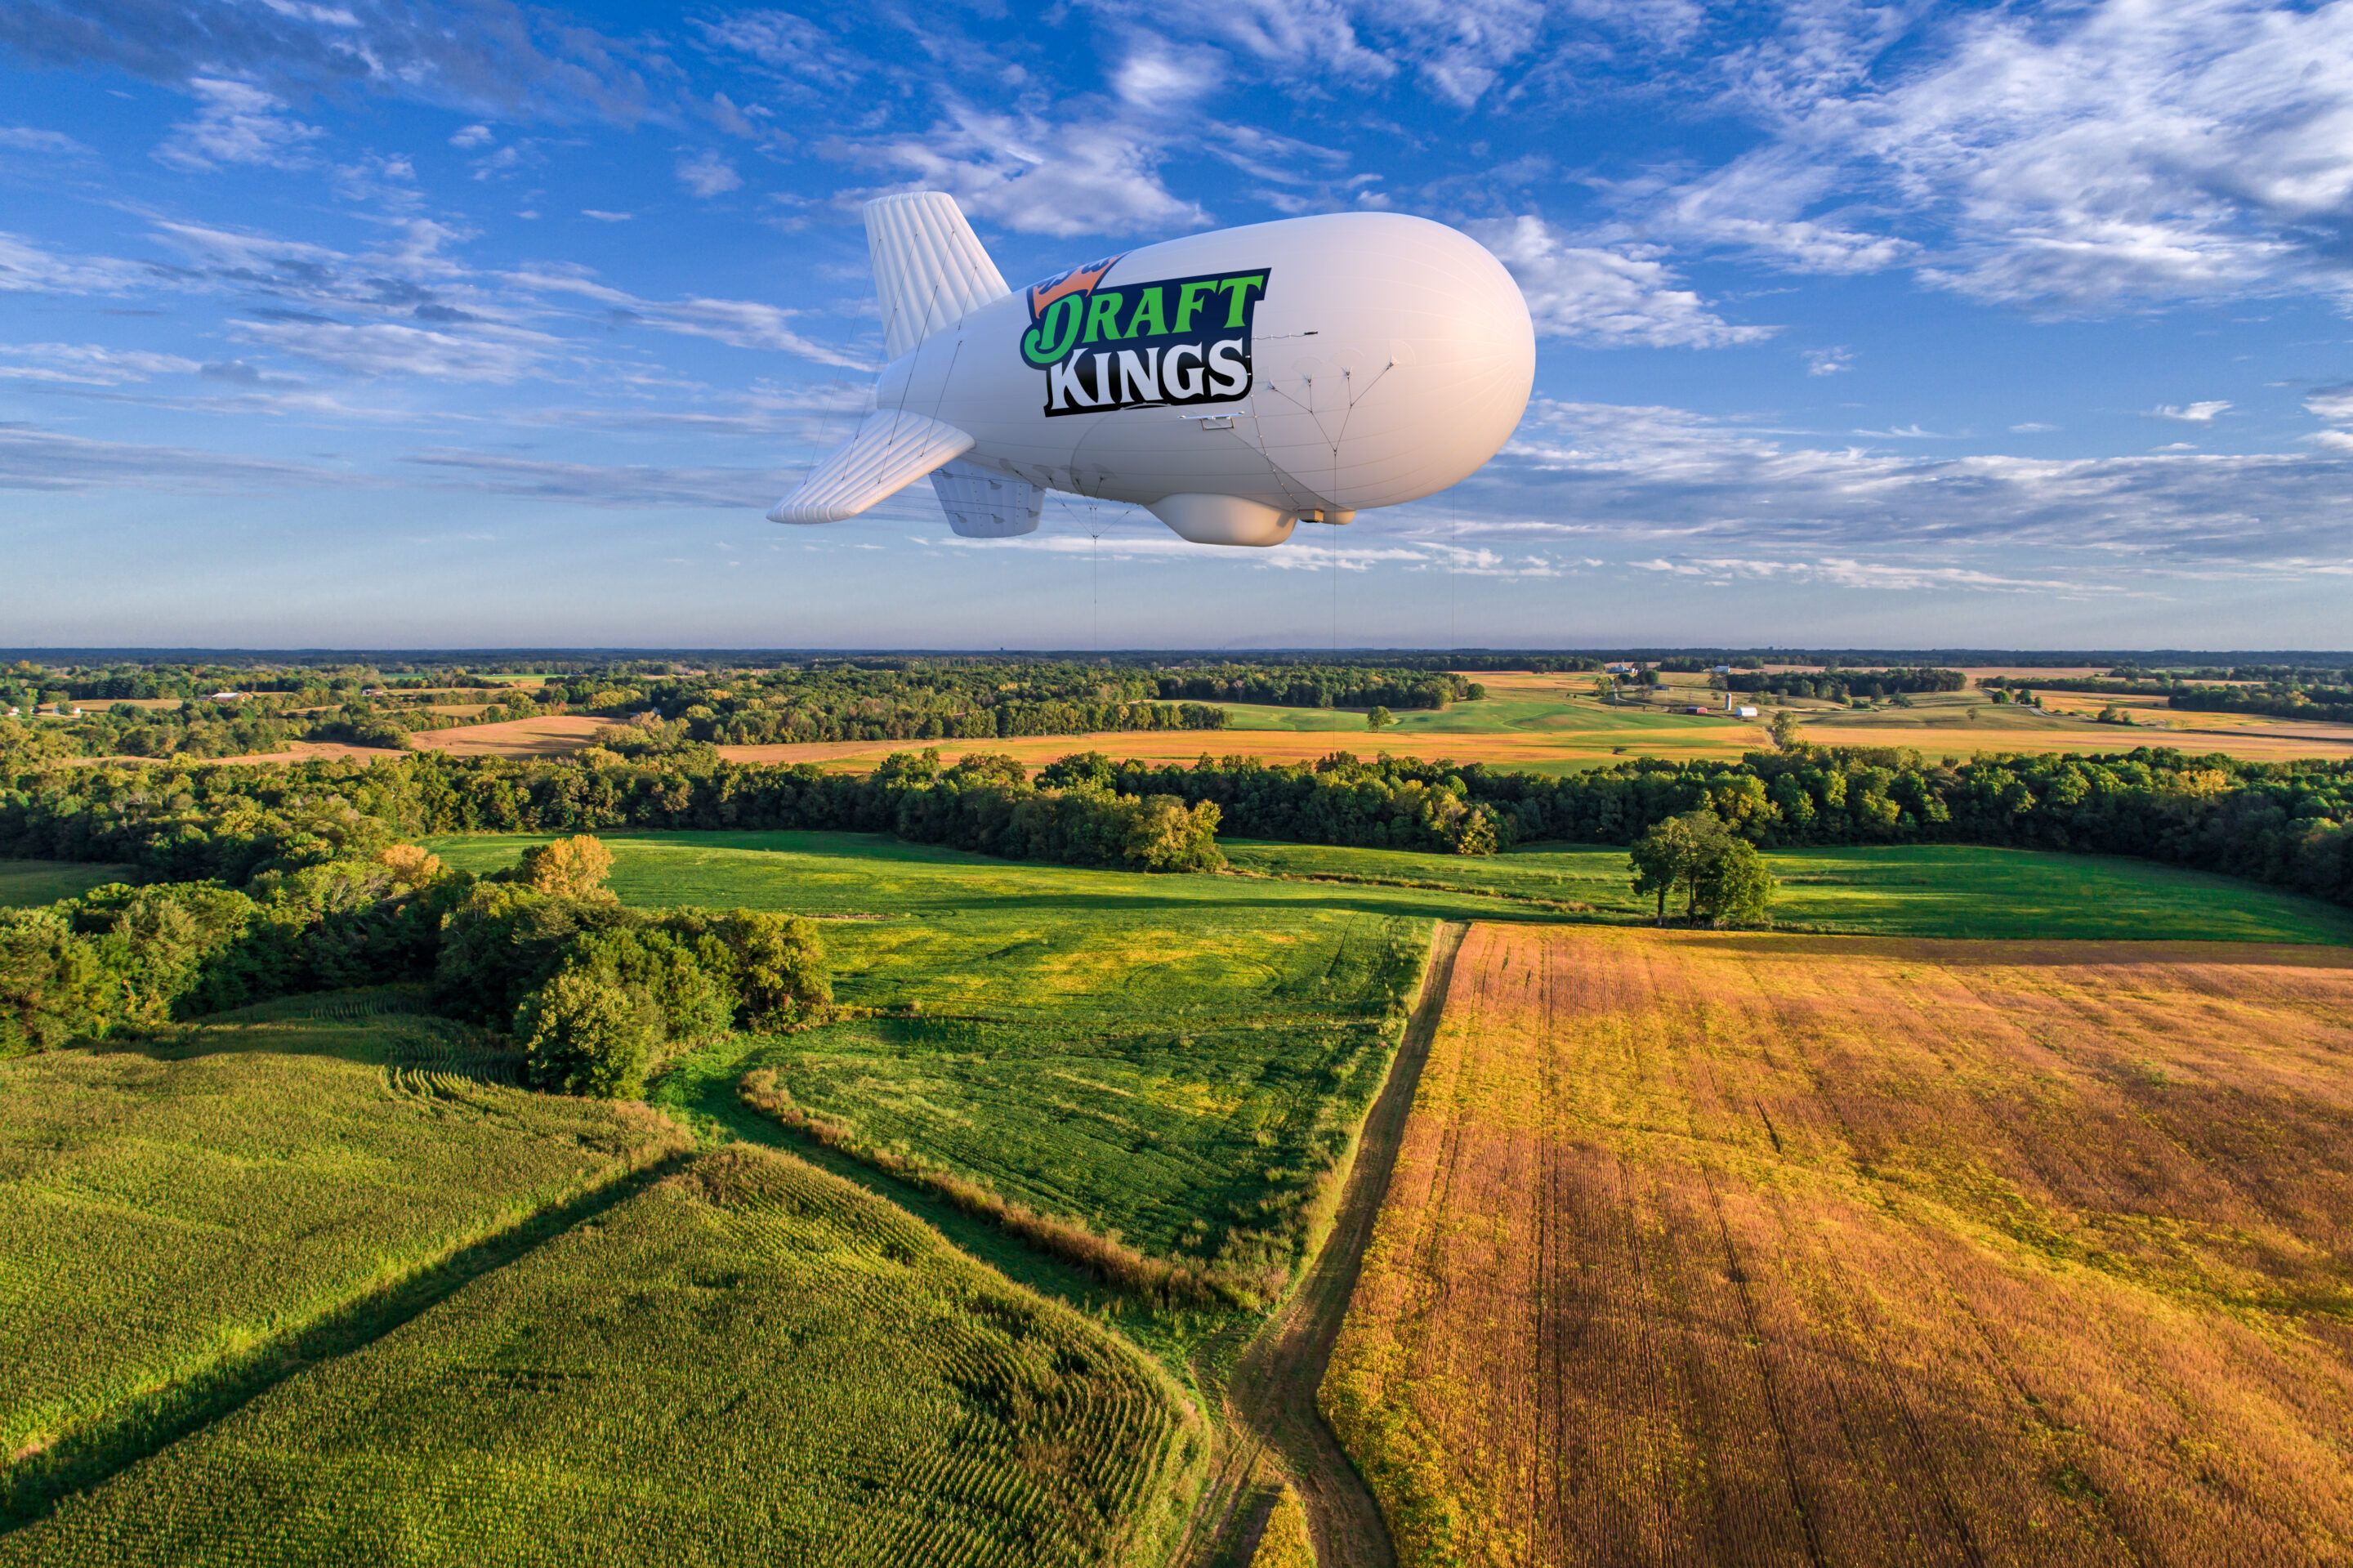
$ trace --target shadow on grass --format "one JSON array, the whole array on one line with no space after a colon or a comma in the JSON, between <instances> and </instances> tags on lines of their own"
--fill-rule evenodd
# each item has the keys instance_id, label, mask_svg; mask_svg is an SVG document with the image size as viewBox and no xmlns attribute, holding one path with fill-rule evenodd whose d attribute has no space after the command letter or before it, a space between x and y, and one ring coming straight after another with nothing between
<instances>
[{"instance_id":1,"label":"shadow on grass","mask_svg":"<svg viewBox=\"0 0 2353 1568\"><path fill-rule=\"evenodd\" d=\"M99 1486L132 1465L230 1414L309 1367L359 1351L409 1322L472 1281L504 1266L632 1197L679 1167L690 1156L679 1151L548 1207L412 1272L398 1282L198 1373L119 1407L0 1474L0 1537L45 1518L66 1498Z\"/></svg>"}]
</instances>

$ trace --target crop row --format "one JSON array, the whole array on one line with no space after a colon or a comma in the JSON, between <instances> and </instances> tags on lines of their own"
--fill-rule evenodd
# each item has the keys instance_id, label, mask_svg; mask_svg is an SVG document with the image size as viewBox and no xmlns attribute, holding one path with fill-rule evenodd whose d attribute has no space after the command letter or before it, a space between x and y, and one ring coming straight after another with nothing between
<instances>
[{"instance_id":1,"label":"crop row","mask_svg":"<svg viewBox=\"0 0 2353 1568\"><path fill-rule=\"evenodd\" d=\"M737 1145L714 1152L444 1301L374 1344L287 1383L0 1543L0 1563L96 1568L139 1563L252 1564L320 1561L576 1563L1075 1564L1151 1560L1179 1517L1205 1455L1198 1420L1162 1373L1082 1317L1008 1286L893 1207L782 1155Z\"/></svg>"}]
</instances>

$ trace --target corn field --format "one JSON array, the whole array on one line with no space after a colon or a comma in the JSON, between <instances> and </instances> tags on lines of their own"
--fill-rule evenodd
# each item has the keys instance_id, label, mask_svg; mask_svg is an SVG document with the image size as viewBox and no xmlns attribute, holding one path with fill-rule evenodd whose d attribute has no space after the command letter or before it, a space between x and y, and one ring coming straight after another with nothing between
<instances>
[{"instance_id":1,"label":"corn field","mask_svg":"<svg viewBox=\"0 0 2353 1568\"><path fill-rule=\"evenodd\" d=\"M454 1295L365 1348L316 1368L0 1542L0 1563L61 1568L331 1563L618 1564L1055 1565L1155 1562L1173 1538L1205 1461L1206 1433L1163 1372L1082 1317L1005 1283L891 1205L784 1155L738 1145L712 1152Z\"/></svg>"},{"instance_id":2,"label":"corn field","mask_svg":"<svg viewBox=\"0 0 2353 1568\"><path fill-rule=\"evenodd\" d=\"M371 1011L341 1020L293 1016L208 1025L168 1048L66 1051L0 1063L0 1342L8 1372L0 1383L0 1453L26 1464L56 1439L153 1390L194 1376L681 1140L674 1126L639 1110L528 1094L487 1083L448 1024Z\"/></svg>"}]
</instances>

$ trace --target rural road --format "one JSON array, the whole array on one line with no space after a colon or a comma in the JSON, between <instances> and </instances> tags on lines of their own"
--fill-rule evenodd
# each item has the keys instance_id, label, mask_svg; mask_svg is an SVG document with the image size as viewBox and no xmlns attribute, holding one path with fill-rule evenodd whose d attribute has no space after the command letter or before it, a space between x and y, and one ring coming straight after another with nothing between
<instances>
[{"instance_id":1,"label":"rural road","mask_svg":"<svg viewBox=\"0 0 2353 1568\"><path fill-rule=\"evenodd\" d=\"M1227 1405L1239 1445L1262 1445L1276 1454L1304 1507L1320 1568L1391 1568L1396 1559L1379 1509L1318 1408L1317 1395L1388 1185L1421 1070L1446 1001L1455 955L1467 928L1460 923L1442 923L1436 928L1426 979L1386 1082L1369 1112L1329 1237L1296 1292L1244 1351L1228 1384Z\"/></svg>"}]
</instances>

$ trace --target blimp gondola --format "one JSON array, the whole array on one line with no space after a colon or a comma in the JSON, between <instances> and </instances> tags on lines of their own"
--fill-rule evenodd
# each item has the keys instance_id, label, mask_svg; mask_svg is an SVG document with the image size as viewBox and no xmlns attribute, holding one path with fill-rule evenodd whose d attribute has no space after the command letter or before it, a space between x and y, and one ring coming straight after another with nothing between
<instances>
[{"instance_id":1,"label":"blimp gondola","mask_svg":"<svg viewBox=\"0 0 2353 1568\"><path fill-rule=\"evenodd\" d=\"M1477 241L1438 222L1397 213L1355 212L1301 217L1190 236L1087 260L1018 291L1010 290L951 196L914 191L869 202L864 216L889 358L857 429L767 514L777 524L826 524L851 519L927 475L955 534L1004 538L1037 529L1048 491L1143 506L1187 541L1263 547L1289 540L1298 524L1346 524L1360 512L1419 500L1455 484L1484 465L1515 429L1532 389L1535 347L1529 310L1511 274Z\"/></svg>"}]
</instances>

